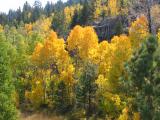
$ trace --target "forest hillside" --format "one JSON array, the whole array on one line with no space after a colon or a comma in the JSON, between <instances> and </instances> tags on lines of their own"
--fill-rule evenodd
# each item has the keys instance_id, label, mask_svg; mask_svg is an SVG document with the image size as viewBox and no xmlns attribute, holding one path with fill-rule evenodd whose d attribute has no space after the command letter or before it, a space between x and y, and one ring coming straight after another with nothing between
<instances>
[{"instance_id":1,"label":"forest hillside","mask_svg":"<svg viewBox=\"0 0 160 120\"><path fill-rule=\"evenodd\" d=\"M16 10L11 10L7 13L0 12L0 120L160 120L160 28L160 4L159 0L68 0L66 3L60 0L55 3L49 2L43 7L39 0L35 0L34 5L30 5L26 0L23 7Z\"/></svg>"}]
</instances>

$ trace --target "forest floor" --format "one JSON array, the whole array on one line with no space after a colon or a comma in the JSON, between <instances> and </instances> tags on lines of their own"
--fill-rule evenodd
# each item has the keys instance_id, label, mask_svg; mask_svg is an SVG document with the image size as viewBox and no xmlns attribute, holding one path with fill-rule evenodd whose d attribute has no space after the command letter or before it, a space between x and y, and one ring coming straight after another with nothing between
<instances>
[{"instance_id":1,"label":"forest floor","mask_svg":"<svg viewBox=\"0 0 160 120\"><path fill-rule=\"evenodd\" d=\"M21 115L20 120L64 120L64 118L60 116L53 115L51 116L46 115L42 113L26 114L28 113L21 113L20 117Z\"/></svg>"}]
</instances>

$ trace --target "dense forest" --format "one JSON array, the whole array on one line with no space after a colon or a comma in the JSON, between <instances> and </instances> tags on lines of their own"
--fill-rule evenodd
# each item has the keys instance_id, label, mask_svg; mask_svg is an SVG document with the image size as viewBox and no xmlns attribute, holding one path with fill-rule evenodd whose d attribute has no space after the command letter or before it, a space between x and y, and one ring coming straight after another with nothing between
<instances>
[{"instance_id":1,"label":"dense forest","mask_svg":"<svg viewBox=\"0 0 160 120\"><path fill-rule=\"evenodd\" d=\"M40 1L36 0L32 7L27 1L23 7L16 10L11 10L7 13L0 13L0 120L21 120L21 114L26 114L43 113L49 115L61 116L61 119L48 119L51 120L160 120L160 29L160 5L159 0L70 0L63 2L60 0L56 3L48 2L43 8ZM105 39L100 37L102 34Z\"/></svg>"}]
</instances>

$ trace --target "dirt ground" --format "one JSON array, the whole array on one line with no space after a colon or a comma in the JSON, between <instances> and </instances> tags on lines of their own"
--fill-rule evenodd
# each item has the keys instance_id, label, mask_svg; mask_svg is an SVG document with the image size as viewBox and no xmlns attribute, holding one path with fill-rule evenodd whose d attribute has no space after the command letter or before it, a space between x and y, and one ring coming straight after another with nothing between
<instances>
[{"instance_id":1,"label":"dirt ground","mask_svg":"<svg viewBox=\"0 0 160 120\"><path fill-rule=\"evenodd\" d=\"M21 115L20 120L65 120L61 117L56 116L52 115L54 116L48 116L41 113L29 114L31 115L24 113L22 114Z\"/></svg>"}]
</instances>

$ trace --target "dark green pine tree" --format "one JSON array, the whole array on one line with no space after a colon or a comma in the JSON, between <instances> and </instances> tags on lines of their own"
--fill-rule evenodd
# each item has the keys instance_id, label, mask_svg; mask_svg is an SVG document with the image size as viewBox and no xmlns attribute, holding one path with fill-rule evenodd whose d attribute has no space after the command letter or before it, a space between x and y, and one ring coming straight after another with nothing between
<instances>
[{"instance_id":1,"label":"dark green pine tree","mask_svg":"<svg viewBox=\"0 0 160 120\"><path fill-rule=\"evenodd\" d=\"M64 37L66 36L68 29L65 24L65 18L64 11L62 10L60 11L55 11L55 14L52 20L52 26L51 26L53 30L57 32L59 36Z\"/></svg>"},{"instance_id":2,"label":"dark green pine tree","mask_svg":"<svg viewBox=\"0 0 160 120\"><path fill-rule=\"evenodd\" d=\"M81 108L85 110L87 118L88 117L90 116L97 111L95 111L96 106L95 102L96 100L96 96L97 86L95 82L95 81L97 78L97 66L91 63L86 63L85 66L85 68L81 76L79 81L78 82L76 89L76 102L77 108Z\"/></svg>"},{"instance_id":3,"label":"dark green pine tree","mask_svg":"<svg viewBox=\"0 0 160 120\"><path fill-rule=\"evenodd\" d=\"M62 0L58 0L54 5L55 6L55 10L58 11L62 11L64 9L65 5Z\"/></svg>"},{"instance_id":4,"label":"dark green pine tree","mask_svg":"<svg viewBox=\"0 0 160 120\"><path fill-rule=\"evenodd\" d=\"M83 3L83 10L82 8L79 20L81 25L86 25L91 21L93 20L92 17L93 12L92 14L91 3L87 0L85 0Z\"/></svg>"},{"instance_id":5,"label":"dark green pine tree","mask_svg":"<svg viewBox=\"0 0 160 120\"><path fill-rule=\"evenodd\" d=\"M10 59L8 51L9 48L8 44L3 41L5 39L1 36L3 35L0 35L0 120L17 120L16 112L16 108L13 100L14 94L13 96L14 89L12 81L12 77L10 63Z\"/></svg>"},{"instance_id":6,"label":"dark green pine tree","mask_svg":"<svg viewBox=\"0 0 160 120\"><path fill-rule=\"evenodd\" d=\"M126 69L128 73L128 80L124 80L124 88L126 88L125 93L130 97L134 98L132 102L133 105L132 106L134 111L137 111L141 113L141 118L144 120L152 120L153 118L154 109L153 102L153 90L154 86L153 83L153 79L151 79L154 62L154 55L157 48L157 39L151 36L143 43L141 47L134 55L131 59L126 66Z\"/></svg>"},{"instance_id":7,"label":"dark green pine tree","mask_svg":"<svg viewBox=\"0 0 160 120\"><path fill-rule=\"evenodd\" d=\"M54 4L49 2L49 0L45 6L44 11L44 12L47 17L50 17L54 11Z\"/></svg>"},{"instance_id":8,"label":"dark green pine tree","mask_svg":"<svg viewBox=\"0 0 160 120\"><path fill-rule=\"evenodd\" d=\"M76 2L76 0L68 0L67 3L68 6L74 5Z\"/></svg>"},{"instance_id":9,"label":"dark green pine tree","mask_svg":"<svg viewBox=\"0 0 160 120\"><path fill-rule=\"evenodd\" d=\"M154 94L153 100L154 114L153 120L160 120L160 45L159 48L157 50L154 59L155 57L154 61L153 74L152 76L154 88L153 86L153 96Z\"/></svg>"},{"instance_id":10,"label":"dark green pine tree","mask_svg":"<svg viewBox=\"0 0 160 120\"><path fill-rule=\"evenodd\" d=\"M42 4L39 0L35 0L34 5L33 11L32 14L32 22L34 22L40 18L42 14Z\"/></svg>"},{"instance_id":11,"label":"dark green pine tree","mask_svg":"<svg viewBox=\"0 0 160 120\"><path fill-rule=\"evenodd\" d=\"M71 29L75 27L75 26L80 24L79 19L79 13L76 9L74 12L74 13L70 26Z\"/></svg>"},{"instance_id":12,"label":"dark green pine tree","mask_svg":"<svg viewBox=\"0 0 160 120\"><path fill-rule=\"evenodd\" d=\"M31 17L28 15L32 13L32 8L28 2L25 2L23 6L22 13L22 21L25 23L30 23L31 21Z\"/></svg>"},{"instance_id":13,"label":"dark green pine tree","mask_svg":"<svg viewBox=\"0 0 160 120\"><path fill-rule=\"evenodd\" d=\"M70 104L70 100L68 96L67 89L66 85L64 81L60 81L58 84L57 89L56 89L54 98L55 102L55 107L56 111L60 113L64 113L68 112L71 108Z\"/></svg>"}]
</instances>

